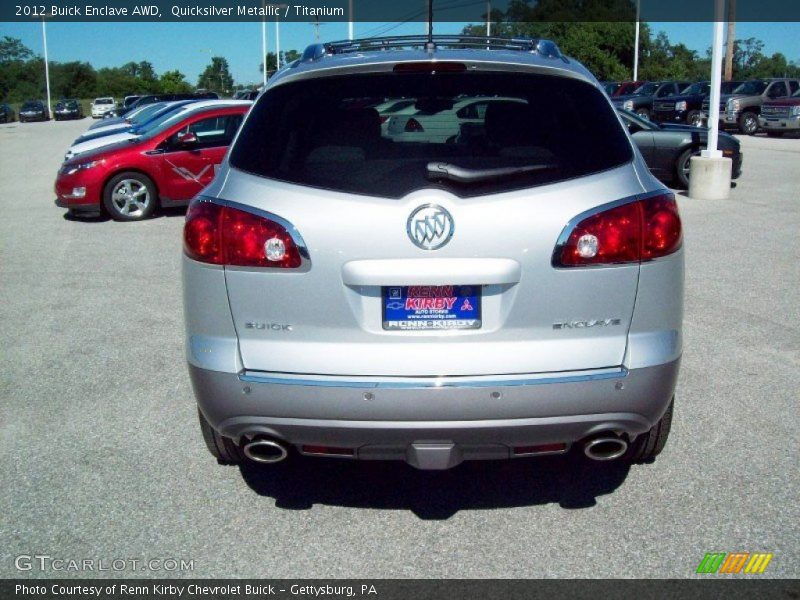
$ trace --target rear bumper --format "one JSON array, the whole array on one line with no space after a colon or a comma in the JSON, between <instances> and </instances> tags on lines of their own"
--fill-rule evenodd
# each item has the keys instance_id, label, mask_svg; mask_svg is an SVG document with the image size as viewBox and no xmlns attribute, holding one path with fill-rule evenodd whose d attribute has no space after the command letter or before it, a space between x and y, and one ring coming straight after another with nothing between
<instances>
[{"instance_id":1,"label":"rear bumper","mask_svg":"<svg viewBox=\"0 0 800 600\"><path fill-rule=\"evenodd\" d=\"M458 378L382 381L371 378L356 382L332 376L298 380L297 376L246 372L238 374L213 371L189 365L191 379L199 407L210 424L223 435L240 442L243 437L262 435L277 438L293 445L323 445L354 449L356 459L405 459L412 444L427 443L454 444L464 459L511 457L513 447L551 443L573 443L596 433L613 431L632 438L650 429L662 417L674 393L680 359L665 364L633 370L613 369L535 376Z\"/></svg>"}]
</instances>

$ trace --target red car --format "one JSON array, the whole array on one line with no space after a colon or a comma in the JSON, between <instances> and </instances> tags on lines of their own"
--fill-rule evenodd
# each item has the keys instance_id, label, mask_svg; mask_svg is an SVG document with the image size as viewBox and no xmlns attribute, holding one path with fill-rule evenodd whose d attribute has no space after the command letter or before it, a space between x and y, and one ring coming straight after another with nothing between
<instances>
[{"instance_id":1,"label":"red car","mask_svg":"<svg viewBox=\"0 0 800 600\"><path fill-rule=\"evenodd\" d=\"M636 89L642 85L645 81L637 81L633 82L630 81L626 82L601 82L607 94L612 97L631 94Z\"/></svg>"},{"instance_id":2,"label":"red car","mask_svg":"<svg viewBox=\"0 0 800 600\"><path fill-rule=\"evenodd\" d=\"M99 148L75 156L64 163L58 173L55 184L56 205L69 210L72 214L105 212L115 220L124 221L142 220L152 215L157 206L183 206L213 180L214 175L250 106L250 102L222 100L210 106L206 102L195 110L187 110L135 138Z\"/></svg>"}]
</instances>

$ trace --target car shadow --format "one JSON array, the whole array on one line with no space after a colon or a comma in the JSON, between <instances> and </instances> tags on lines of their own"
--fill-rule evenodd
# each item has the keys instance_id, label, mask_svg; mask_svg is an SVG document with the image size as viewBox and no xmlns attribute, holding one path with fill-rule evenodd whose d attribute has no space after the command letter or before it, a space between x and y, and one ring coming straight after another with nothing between
<instances>
[{"instance_id":1,"label":"car shadow","mask_svg":"<svg viewBox=\"0 0 800 600\"><path fill-rule=\"evenodd\" d=\"M91 224L96 223L104 223L112 220L107 213L103 212L80 214L82 213L75 214L69 211L64 211L63 218L68 221ZM159 208L151 219L178 217L185 218L187 207L169 207L167 208Z\"/></svg>"},{"instance_id":2,"label":"car shadow","mask_svg":"<svg viewBox=\"0 0 800 600\"><path fill-rule=\"evenodd\" d=\"M63 219L69 221L74 222L91 224L98 223L104 223L111 220L107 214L101 212L84 214L75 214L69 211L65 211L63 215Z\"/></svg>"},{"instance_id":3,"label":"car shadow","mask_svg":"<svg viewBox=\"0 0 800 600\"><path fill-rule=\"evenodd\" d=\"M318 504L370 509L408 510L423 520L447 520L459 511L530 506L556 503L563 509L580 509L594 507L597 497L613 492L624 482L630 469L628 461L593 462L574 451L563 456L517 459L505 461L470 461L446 471L420 471L403 462L393 461L354 461L330 458L311 458L294 454L284 462L274 465L243 464L239 468L245 483L259 495L274 498L277 507L290 510L307 510Z\"/></svg>"}]
</instances>

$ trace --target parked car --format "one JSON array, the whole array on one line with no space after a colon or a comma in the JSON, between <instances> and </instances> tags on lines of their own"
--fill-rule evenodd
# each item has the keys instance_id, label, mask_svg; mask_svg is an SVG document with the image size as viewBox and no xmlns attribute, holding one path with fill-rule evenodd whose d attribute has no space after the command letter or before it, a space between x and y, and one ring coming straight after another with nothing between
<instances>
[{"instance_id":1,"label":"parked car","mask_svg":"<svg viewBox=\"0 0 800 600\"><path fill-rule=\"evenodd\" d=\"M127 114L120 123L110 119L105 126L95 129L91 128L76 138L73 143L73 147L91 140L95 140L108 135L123 133L135 133L139 129L148 126L152 121L165 118L170 114L193 102L187 100L179 102L166 102L143 106ZM99 123L106 123L105 119Z\"/></svg>"},{"instance_id":2,"label":"parked car","mask_svg":"<svg viewBox=\"0 0 800 600\"><path fill-rule=\"evenodd\" d=\"M61 99L56 105L54 112L54 117L55 121L69 119L80 119L84 118L83 110L79 101L75 99Z\"/></svg>"},{"instance_id":3,"label":"parked car","mask_svg":"<svg viewBox=\"0 0 800 600\"><path fill-rule=\"evenodd\" d=\"M218 461L276 463L292 453L353 459L401 459L421 469L444 469L470 459L495 459L563 453L573 447L593 460L650 460L662 450L669 432L681 348L683 277L681 223L673 194L653 177L596 79L574 59L563 60L556 44L546 41L471 42L460 38L413 36L311 46L296 65L273 76L246 119L216 180L191 202L184 229L183 277L187 354L205 444ZM401 96L428 108L473 102L483 107L468 124L447 108L455 140L430 129L412 139L381 134L379 113L366 100Z\"/></svg>"},{"instance_id":4,"label":"parked car","mask_svg":"<svg viewBox=\"0 0 800 600\"><path fill-rule=\"evenodd\" d=\"M770 137L780 137L785 133L800 130L800 90L796 90L790 98L766 101L762 104L761 111L759 118L759 124L767 133Z\"/></svg>"},{"instance_id":5,"label":"parked car","mask_svg":"<svg viewBox=\"0 0 800 600\"><path fill-rule=\"evenodd\" d=\"M637 81L633 82L627 81L629 82L600 82L607 94L611 97L626 95L633 93L640 86L646 82L642 81Z\"/></svg>"},{"instance_id":6,"label":"parked car","mask_svg":"<svg viewBox=\"0 0 800 600\"><path fill-rule=\"evenodd\" d=\"M679 92L689 86L689 82L664 81L662 82L648 82L643 84L630 94L615 96L611 99L616 107L634 112L644 118L651 118L653 107L655 101L679 94Z\"/></svg>"},{"instance_id":7,"label":"parked car","mask_svg":"<svg viewBox=\"0 0 800 600\"><path fill-rule=\"evenodd\" d=\"M408 106L391 116L385 121L379 119L387 136L395 141L420 141L425 143L455 141L459 136L470 135L475 125L483 125L486 110L491 103L519 103L517 98L471 96L463 98L431 98L415 99L410 110Z\"/></svg>"},{"instance_id":8,"label":"parked car","mask_svg":"<svg viewBox=\"0 0 800 600\"><path fill-rule=\"evenodd\" d=\"M50 117L49 111L44 101L34 100L24 102L19 111L19 123L35 121L48 121Z\"/></svg>"},{"instance_id":9,"label":"parked car","mask_svg":"<svg viewBox=\"0 0 800 600\"><path fill-rule=\"evenodd\" d=\"M2 103L0 106L0 122L5 123L13 122L15 119L15 114L13 109L6 103Z\"/></svg>"},{"instance_id":10,"label":"parked car","mask_svg":"<svg viewBox=\"0 0 800 600\"><path fill-rule=\"evenodd\" d=\"M692 84L678 95L664 100L655 102L652 119L658 122L684 123L698 127L704 126L705 121L703 105L707 101L710 93L710 82L697 82ZM721 82L721 94L729 94L743 82L737 81Z\"/></svg>"},{"instance_id":11,"label":"parked car","mask_svg":"<svg viewBox=\"0 0 800 600\"><path fill-rule=\"evenodd\" d=\"M689 184L690 162L692 156L699 156L701 151L707 148L708 140L708 131L691 125L680 124L658 123L644 119L629 111L619 110L620 115L652 173L665 183L674 183L686 189ZM718 145L724 156L732 159L732 179L736 179L741 175L743 157L740 148L740 143L735 137L720 131Z\"/></svg>"},{"instance_id":12,"label":"parked car","mask_svg":"<svg viewBox=\"0 0 800 600\"><path fill-rule=\"evenodd\" d=\"M125 96L121 105L122 108L128 108L142 96L137 94L138 95L129 95Z\"/></svg>"},{"instance_id":13,"label":"parked car","mask_svg":"<svg viewBox=\"0 0 800 600\"><path fill-rule=\"evenodd\" d=\"M721 125L726 128L737 129L741 134L752 135L758 132L759 124L758 117L761 111L762 104L766 101L787 98L800 88L800 81L796 79L778 78L758 81L749 81L736 88L731 95L725 98L725 112L721 116Z\"/></svg>"},{"instance_id":14,"label":"parked car","mask_svg":"<svg viewBox=\"0 0 800 600\"><path fill-rule=\"evenodd\" d=\"M219 95L213 92L204 92L202 93L187 93L165 94L154 94L141 96L127 107L121 107L108 114L108 118L113 118L126 115L130 111L145 105L160 102L164 102L184 100L219 99Z\"/></svg>"},{"instance_id":15,"label":"parked car","mask_svg":"<svg viewBox=\"0 0 800 600\"><path fill-rule=\"evenodd\" d=\"M96 150L101 147L135 139L147 134L161 126L164 122L181 118L191 111L204 108L219 106L221 101L225 105L227 101L211 100L201 101L184 101L177 103L170 103L166 110L161 111L157 117L149 119L146 123L136 127L130 127L120 131L105 134L101 131L98 135L76 140L65 154L65 161L85 153Z\"/></svg>"},{"instance_id":16,"label":"parked car","mask_svg":"<svg viewBox=\"0 0 800 600\"><path fill-rule=\"evenodd\" d=\"M123 117L109 117L107 116L103 119L90 125L87 132L102 130L114 126L128 124L142 111L150 109L153 107L163 107L166 103L147 104L127 112Z\"/></svg>"},{"instance_id":17,"label":"parked car","mask_svg":"<svg viewBox=\"0 0 800 600\"><path fill-rule=\"evenodd\" d=\"M260 90L256 89L251 90L240 90L235 93L233 97L234 99L247 100L251 101L256 99L258 95Z\"/></svg>"},{"instance_id":18,"label":"parked car","mask_svg":"<svg viewBox=\"0 0 800 600\"><path fill-rule=\"evenodd\" d=\"M113 97L98 97L91 104L91 114L92 118L102 118L107 113L115 109L116 107L115 101Z\"/></svg>"},{"instance_id":19,"label":"parked car","mask_svg":"<svg viewBox=\"0 0 800 600\"><path fill-rule=\"evenodd\" d=\"M64 163L58 173L55 184L56 205L74 213L95 213L102 210L116 220L129 221L145 219L152 215L157 206L183 206L196 194L210 183L251 103L238 101L215 101L214 105L207 105L182 112L165 121L158 126L134 139L103 147L74 158Z\"/></svg>"}]
</instances>

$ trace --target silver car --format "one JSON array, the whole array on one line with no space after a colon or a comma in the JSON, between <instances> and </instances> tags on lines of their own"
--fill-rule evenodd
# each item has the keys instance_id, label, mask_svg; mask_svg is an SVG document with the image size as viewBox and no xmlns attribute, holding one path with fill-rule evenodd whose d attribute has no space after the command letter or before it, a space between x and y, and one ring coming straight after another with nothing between
<instances>
[{"instance_id":1,"label":"silver car","mask_svg":"<svg viewBox=\"0 0 800 600\"><path fill-rule=\"evenodd\" d=\"M681 223L673 194L653 177L595 77L550 41L413 37L317 44L274 76L249 113L214 182L192 201L185 223L183 273L187 357L205 442L219 462L279 462L291 454L406 462L421 469L445 469L471 459L503 459L573 452L597 460L651 461L664 447L670 428L682 343L684 262ZM418 130L413 138L388 138L375 107L395 99L413 99L420 115L456 115L452 108L472 98L491 99L444 141Z\"/></svg>"}]
</instances>

